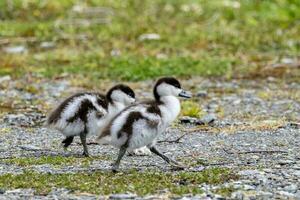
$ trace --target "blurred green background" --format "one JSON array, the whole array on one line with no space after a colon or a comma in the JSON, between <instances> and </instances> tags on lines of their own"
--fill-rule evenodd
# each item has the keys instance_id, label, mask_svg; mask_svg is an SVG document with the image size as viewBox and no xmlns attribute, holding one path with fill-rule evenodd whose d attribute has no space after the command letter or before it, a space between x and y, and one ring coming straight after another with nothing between
<instances>
[{"instance_id":1,"label":"blurred green background","mask_svg":"<svg viewBox=\"0 0 300 200\"><path fill-rule=\"evenodd\" d=\"M145 0L141 1L91 0L82 1L76 0L0 0L0 75L8 74L16 78L28 73L37 74L41 76L53 78L61 76L83 77L90 80L107 79L136 81L149 79L164 75L173 75L187 78L192 76L219 77L232 78L266 76L272 75L281 76L286 74L285 66L299 64L300 36L300 0L243 0L239 1L225 0ZM271 65L283 65L283 70L264 70Z\"/></svg>"}]
</instances>

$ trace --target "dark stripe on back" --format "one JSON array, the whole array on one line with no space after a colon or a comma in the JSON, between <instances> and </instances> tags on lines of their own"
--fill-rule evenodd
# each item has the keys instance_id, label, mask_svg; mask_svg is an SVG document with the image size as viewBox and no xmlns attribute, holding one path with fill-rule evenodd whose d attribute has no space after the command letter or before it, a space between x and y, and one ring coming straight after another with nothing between
<instances>
[{"instance_id":1,"label":"dark stripe on back","mask_svg":"<svg viewBox=\"0 0 300 200\"><path fill-rule=\"evenodd\" d=\"M105 128L102 132L102 133L98 138L99 140L109 135L111 135L111 127L114 121L121 115L133 107L141 105L144 106L144 105L148 105L150 106L146 109L149 113L153 113L158 115L161 116L161 112L158 106L162 103L158 101L154 101L148 100L150 101L145 101L138 103L133 104L127 107L114 117L110 122ZM118 136L116 137L120 138L123 130L123 132L125 132L129 131L129 134L132 134L132 128L133 122L138 120L139 119L148 119L143 116L142 116L140 112L135 111L130 113L127 119L126 124L123 125L122 129L118 132ZM153 123L149 122L148 123L149 126L153 126L157 125L157 123ZM140 118L137 117L141 116L140 117ZM131 115L132 113L132 116L130 116ZM130 124L131 122L131 126Z\"/></svg>"},{"instance_id":2,"label":"dark stripe on back","mask_svg":"<svg viewBox=\"0 0 300 200\"><path fill-rule=\"evenodd\" d=\"M93 92L86 92L82 93L78 93L71 96L64 100L50 115L47 121L48 124L52 124L57 122L61 117L61 115L62 113L69 104L70 103L75 99L79 97L84 95L88 95L95 96L97 99L97 104L105 109L109 108L108 107L108 102L105 95L99 93ZM78 112L73 116L74 118ZM101 114L100 116L102 116Z\"/></svg>"},{"instance_id":3,"label":"dark stripe on back","mask_svg":"<svg viewBox=\"0 0 300 200\"><path fill-rule=\"evenodd\" d=\"M71 96L66 99L52 112L48 118L47 123L50 124L56 123L60 118L61 116L61 114L69 104L72 101L76 98L86 94L87 93L78 93L76 94L75 94Z\"/></svg>"},{"instance_id":4,"label":"dark stripe on back","mask_svg":"<svg viewBox=\"0 0 300 200\"><path fill-rule=\"evenodd\" d=\"M151 102L150 101L149 106L146 111L149 113L157 114L157 115L161 116L161 110L159 108L159 104L156 102Z\"/></svg>"},{"instance_id":5,"label":"dark stripe on back","mask_svg":"<svg viewBox=\"0 0 300 200\"><path fill-rule=\"evenodd\" d=\"M73 117L69 117L71 118L67 119L67 122L71 123L78 119L82 120L85 123L87 123L87 116L90 111L97 110L95 106L93 104L89 99L85 99L83 100L82 100L79 108L76 113L75 113Z\"/></svg>"},{"instance_id":6,"label":"dark stripe on back","mask_svg":"<svg viewBox=\"0 0 300 200\"><path fill-rule=\"evenodd\" d=\"M141 119L145 119L140 112L134 111L136 112L133 112L129 113L128 118L127 116L126 122L123 126L118 133L117 137L119 138L121 137L123 132L126 132L128 137L129 138L132 134L133 130L133 126L134 122L135 122Z\"/></svg>"},{"instance_id":7,"label":"dark stripe on back","mask_svg":"<svg viewBox=\"0 0 300 200\"><path fill-rule=\"evenodd\" d=\"M97 104L105 109L109 108L108 107L108 102L106 98L107 97L103 95L98 93L93 94L97 96L96 97L97 101L96 99Z\"/></svg>"}]
</instances>

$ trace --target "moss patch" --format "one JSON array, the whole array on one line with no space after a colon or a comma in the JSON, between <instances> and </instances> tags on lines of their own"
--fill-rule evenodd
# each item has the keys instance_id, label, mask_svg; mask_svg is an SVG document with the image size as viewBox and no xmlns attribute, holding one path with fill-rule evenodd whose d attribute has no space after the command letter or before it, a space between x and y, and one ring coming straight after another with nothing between
<instances>
[{"instance_id":1,"label":"moss patch","mask_svg":"<svg viewBox=\"0 0 300 200\"><path fill-rule=\"evenodd\" d=\"M91 193L96 194L105 194L131 192L141 195L151 194L163 189L168 189L173 194L202 193L198 186L200 183L215 184L220 184L237 178L231 170L220 168L215 168L213 169L208 169L201 172L190 172L168 173L151 171L139 172L135 170L116 174L109 172L78 173L74 174L69 173L65 174L42 174L30 171L26 171L22 174L17 175L7 174L0 176L0 187L5 189L22 188L34 188L38 194L45 194L49 192L53 186L58 188L63 187L74 191Z\"/></svg>"},{"instance_id":2,"label":"moss patch","mask_svg":"<svg viewBox=\"0 0 300 200\"><path fill-rule=\"evenodd\" d=\"M103 156L103 157L98 158L100 157L94 158L92 157L86 158L66 157L62 156L44 156L40 157L34 157L20 158L16 158L6 159L2 161L9 164L14 164L20 166L26 166L39 165L48 164L57 166L61 166L77 164L78 165L89 166L92 161L97 160L107 160L108 158Z\"/></svg>"},{"instance_id":3,"label":"moss patch","mask_svg":"<svg viewBox=\"0 0 300 200\"><path fill-rule=\"evenodd\" d=\"M187 116L191 117L200 118L202 115L203 117L203 112L200 107L199 104L199 103L191 101L185 101L181 103L181 115L183 116Z\"/></svg>"},{"instance_id":4,"label":"moss patch","mask_svg":"<svg viewBox=\"0 0 300 200\"><path fill-rule=\"evenodd\" d=\"M214 192L223 196L224 197L228 197L236 190L232 187L234 186L229 186L231 187L222 187L215 190Z\"/></svg>"},{"instance_id":5,"label":"moss patch","mask_svg":"<svg viewBox=\"0 0 300 200\"><path fill-rule=\"evenodd\" d=\"M94 80L101 78L129 80L142 80L165 75L189 76L193 75L210 76L222 76L228 78L241 75L248 76L276 75L278 72L261 73L267 64L279 62L283 58L297 58L299 50L299 29L296 23L300 16L299 11L300 5L299 1L294 0L254 1L237 1L235 6L225 1L187 0L167 1L163 0L127 1L111 1L97 0L81 2L74 0L56 0L48 1L32 0L28 1L13 0L9 1L0 1L0 46L7 47L23 44L28 50L26 53L13 55L2 53L0 59L0 75L9 74L20 78L26 73L35 73L50 77L55 77L65 73L87 77ZM74 8L84 11L91 7L101 7L109 12L101 17L93 13L86 15L81 12L75 12ZM160 40L140 40L140 35L154 32L160 36ZM77 18L91 22L100 19L109 22L106 24L91 23L83 26L78 24ZM53 48L41 48L41 42L48 41L56 43ZM285 67L279 74L285 73Z\"/></svg>"}]
</instances>

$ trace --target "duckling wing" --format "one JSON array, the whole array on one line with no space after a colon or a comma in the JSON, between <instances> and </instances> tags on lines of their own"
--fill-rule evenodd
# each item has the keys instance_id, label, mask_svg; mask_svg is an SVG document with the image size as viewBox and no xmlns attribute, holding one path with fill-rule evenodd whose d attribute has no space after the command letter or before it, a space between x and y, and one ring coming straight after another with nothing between
<instances>
[{"instance_id":1,"label":"duckling wing","mask_svg":"<svg viewBox=\"0 0 300 200\"><path fill-rule=\"evenodd\" d=\"M124 110L117 116L112 120L108 128L106 128L104 134L97 139L100 139L109 135L111 136L111 141L113 145L119 147L123 145L128 145L128 148L136 148L144 146L150 143L154 140L158 133L157 129L161 123L161 118L159 112L153 112L158 111L156 105L151 105L147 103L143 103L131 107Z\"/></svg>"},{"instance_id":2,"label":"duckling wing","mask_svg":"<svg viewBox=\"0 0 300 200\"><path fill-rule=\"evenodd\" d=\"M130 132L127 131L128 137L128 148L130 149L134 149L142 147L150 144L155 140L158 135L160 127L161 121L161 119L159 115L153 113L143 112L139 113L141 114L136 114L136 116L138 116L132 124L130 128L131 128Z\"/></svg>"},{"instance_id":3,"label":"duckling wing","mask_svg":"<svg viewBox=\"0 0 300 200\"><path fill-rule=\"evenodd\" d=\"M63 113L67 110L71 103L72 104L73 104L75 100L79 98L84 95L86 94L84 93L78 93L69 97L59 104L59 106L54 109L50 114L47 119L46 124L49 125L54 124L59 120L61 119Z\"/></svg>"},{"instance_id":4,"label":"duckling wing","mask_svg":"<svg viewBox=\"0 0 300 200\"><path fill-rule=\"evenodd\" d=\"M107 102L105 96L98 93L92 93L87 92L83 93L78 93L68 98L61 103L49 116L47 120L46 124L51 126L61 131L65 134L68 135L72 134L76 135L83 131L88 131L85 129L91 127L91 124L96 123L96 121L103 117L107 112ZM89 121L89 127L86 127Z\"/></svg>"}]
</instances>

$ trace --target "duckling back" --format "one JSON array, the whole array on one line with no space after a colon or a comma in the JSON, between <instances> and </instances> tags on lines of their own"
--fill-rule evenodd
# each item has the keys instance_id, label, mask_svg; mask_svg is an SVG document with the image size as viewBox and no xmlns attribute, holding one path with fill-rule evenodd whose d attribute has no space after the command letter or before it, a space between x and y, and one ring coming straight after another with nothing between
<instances>
[{"instance_id":1,"label":"duckling back","mask_svg":"<svg viewBox=\"0 0 300 200\"><path fill-rule=\"evenodd\" d=\"M86 134L96 134L97 130L96 126L107 113L107 106L108 108L107 102L105 96L98 93L78 93L68 98L61 103L49 116L46 123L50 126L60 131L67 136L74 136L78 135L82 132L86 132Z\"/></svg>"}]
</instances>

